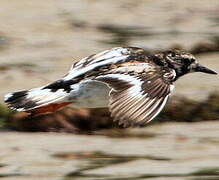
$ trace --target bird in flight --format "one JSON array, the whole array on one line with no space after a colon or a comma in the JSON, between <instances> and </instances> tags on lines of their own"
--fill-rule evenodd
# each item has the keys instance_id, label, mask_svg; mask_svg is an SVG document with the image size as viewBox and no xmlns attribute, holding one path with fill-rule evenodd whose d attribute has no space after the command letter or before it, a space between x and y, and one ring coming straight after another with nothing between
<instances>
[{"instance_id":1,"label":"bird in flight","mask_svg":"<svg viewBox=\"0 0 219 180\"><path fill-rule=\"evenodd\" d=\"M135 47L117 47L87 57L73 64L69 72L63 78L45 86L28 90L18 91L5 95L5 101L9 107L15 110L28 112L34 114L53 112L65 106L70 105L77 107L95 108L102 107L108 107L114 120L125 127L132 126L144 126L160 113L174 88L174 82L183 75L193 72L201 72L211 74L217 74L216 72L200 65L192 54L178 50L172 50L166 51L152 55L147 55L144 49Z\"/></svg>"}]
</instances>

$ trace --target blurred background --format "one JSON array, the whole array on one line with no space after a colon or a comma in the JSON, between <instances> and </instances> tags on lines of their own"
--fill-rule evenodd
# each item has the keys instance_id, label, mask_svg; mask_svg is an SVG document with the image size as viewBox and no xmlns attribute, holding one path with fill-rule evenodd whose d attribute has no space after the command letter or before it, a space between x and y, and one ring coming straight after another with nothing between
<instances>
[{"instance_id":1,"label":"blurred background","mask_svg":"<svg viewBox=\"0 0 219 180\"><path fill-rule=\"evenodd\" d=\"M155 180L219 180L219 89L218 76L214 76L198 73L183 77L176 84L176 88L172 97L162 113L145 128L133 129L123 129L113 122L109 115L108 109L79 109L67 108L53 114L30 117L24 113L16 113L9 110L3 102L3 95L9 92L41 86L62 77L69 69L73 62L92 54L118 46L135 46L143 48L152 53L172 48L183 49L193 53L202 64L219 72L219 0L186 0L182 1L166 0L119 0L115 1L105 0L35 0L0 0L0 74L0 162L0 178L7 180L45 180L136 180L140 179Z\"/></svg>"}]
</instances>

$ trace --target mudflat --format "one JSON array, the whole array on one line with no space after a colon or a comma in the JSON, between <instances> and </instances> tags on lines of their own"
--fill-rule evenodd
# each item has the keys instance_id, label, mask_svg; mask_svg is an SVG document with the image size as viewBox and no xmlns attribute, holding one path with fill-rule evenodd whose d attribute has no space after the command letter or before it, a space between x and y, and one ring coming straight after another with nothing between
<instances>
[{"instance_id":1,"label":"mudflat","mask_svg":"<svg viewBox=\"0 0 219 180\"><path fill-rule=\"evenodd\" d=\"M149 126L143 129L113 130L98 131L92 135L77 135L61 133L29 133L7 132L1 132L0 161L0 175L1 179L20 180L31 179L58 180L63 179L67 180L74 179L86 180L95 179L152 179L160 179L164 180L175 179L184 179L189 180L214 178L219 177L219 170L218 166L219 156L219 133L218 135L219 122L210 122L194 123L190 124L182 123L168 123L160 125Z\"/></svg>"}]
</instances>

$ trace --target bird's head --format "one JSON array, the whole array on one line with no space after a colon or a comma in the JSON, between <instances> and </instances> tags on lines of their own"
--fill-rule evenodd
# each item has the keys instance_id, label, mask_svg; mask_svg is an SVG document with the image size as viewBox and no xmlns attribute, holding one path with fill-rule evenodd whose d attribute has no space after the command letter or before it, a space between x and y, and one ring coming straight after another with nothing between
<instances>
[{"instance_id":1,"label":"bird's head","mask_svg":"<svg viewBox=\"0 0 219 180\"><path fill-rule=\"evenodd\" d=\"M211 70L210 69L199 64L196 59L192 54L183 51L177 50L169 50L171 51L166 51L162 53L159 55L157 56L162 56L162 61L163 65L175 70L176 72L177 77L179 77L185 74L192 72L201 72L211 74L217 74L215 71Z\"/></svg>"}]
</instances>

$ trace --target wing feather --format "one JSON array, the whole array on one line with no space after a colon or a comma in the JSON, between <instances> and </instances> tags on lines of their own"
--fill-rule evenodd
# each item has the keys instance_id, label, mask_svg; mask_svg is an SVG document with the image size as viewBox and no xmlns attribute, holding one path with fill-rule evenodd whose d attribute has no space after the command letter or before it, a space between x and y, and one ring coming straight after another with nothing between
<instances>
[{"instance_id":1,"label":"wing feather","mask_svg":"<svg viewBox=\"0 0 219 180\"><path fill-rule=\"evenodd\" d=\"M167 101L170 94L173 89L173 83L168 79L164 79L166 78L165 74L170 72L166 72L162 71L164 73L162 74L157 71L153 73L147 73L141 74L143 73L131 74L127 73L123 74L117 72L116 74L108 74L100 76L95 80L101 81L109 85L112 89L110 93L110 101L109 106L111 113L112 117L117 121L124 126L142 126L151 121L155 117L156 117L163 108ZM172 78L175 72L171 72L171 73Z\"/></svg>"},{"instance_id":2,"label":"wing feather","mask_svg":"<svg viewBox=\"0 0 219 180\"><path fill-rule=\"evenodd\" d=\"M125 62L130 55L130 48L116 47L117 48L112 48L114 49L104 51L97 54L94 54L83 59L73 64L69 72L63 79L66 81L70 80L77 77L93 71L104 66L110 65L116 63L120 63Z\"/></svg>"}]
</instances>

